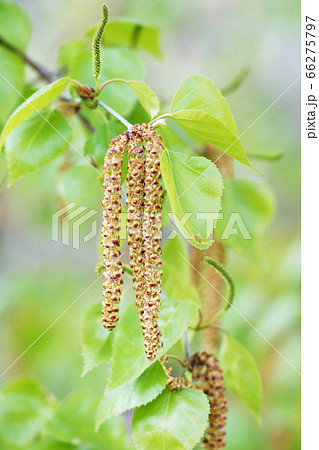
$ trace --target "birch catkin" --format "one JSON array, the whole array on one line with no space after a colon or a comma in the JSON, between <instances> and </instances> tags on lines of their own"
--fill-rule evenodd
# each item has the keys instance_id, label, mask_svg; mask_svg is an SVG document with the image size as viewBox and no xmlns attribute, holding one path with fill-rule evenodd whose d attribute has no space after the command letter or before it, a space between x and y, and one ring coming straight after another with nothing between
<instances>
[{"instance_id":1,"label":"birch catkin","mask_svg":"<svg viewBox=\"0 0 319 450\"><path fill-rule=\"evenodd\" d=\"M135 132L130 135L130 140L128 146L128 153L129 159L128 163L127 186L127 225L128 241L130 256L130 264L133 271L133 284L136 296L136 303L138 308L140 308L140 304L143 297L144 287L144 266L143 243L143 237L142 233L143 221L144 188L145 168L145 149L142 144L143 140L141 136Z\"/></svg>"},{"instance_id":2,"label":"birch catkin","mask_svg":"<svg viewBox=\"0 0 319 450\"><path fill-rule=\"evenodd\" d=\"M156 133L153 127L145 124L135 126L131 135L130 151L131 157L128 164L129 171L128 175L127 200L129 208L128 223L129 242L131 259L131 266L133 270L133 280L144 339L146 355L148 359L154 359L161 345L161 335L158 325L158 317L160 305L161 283L162 272L161 268L161 216L160 218L162 195L160 181L161 176L160 169L160 154L162 147L161 139ZM141 141L145 144L139 150L134 146Z\"/></svg>"},{"instance_id":3,"label":"birch catkin","mask_svg":"<svg viewBox=\"0 0 319 450\"><path fill-rule=\"evenodd\" d=\"M140 310L140 315L143 331L146 356L152 360L161 346L161 333L158 327L158 319L160 304L162 270L161 269L162 262L161 257L161 218L162 188L160 182L161 177L160 164L160 157L162 149L162 141L151 126L143 131L143 137L146 142L145 169L144 217L143 220L143 241L145 287Z\"/></svg>"},{"instance_id":4,"label":"birch catkin","mask_svg":"<svg viewBox=\"0 0 319 450\"><path fill-rule=\"evenodd\" d=\"M101 244L104 249L103 256L103 261L105 269L104 273L103 294L104 300L102 304L102 318L103 326L111 331L116 325L118 318L121 290L123 269L120 259L120 235L121 189L121 179L122 159L127 141L127 136L124 134L110 141L110 146L106 154L104 162L104 179L103 186L105 190L104 198L102 203L103 209L102 236L102 240Z\"/></svg>"},{"instance_id":5,"label":"birch catkin","mask_svg":"<svg viewBox=\"0 0 319 450\"><path fill-rule=\"evenodd\" d=\"M151 360L155 358L161 346L161 335L158 325L158 319L160 304L162 270L161 251L161 212L162 194L160 164L160 157L163 146L161 139L150 124L134 125L133 131L125 133L112 140L105 158L104 171L104 182L105 196L103 202L104 209L102 230L104 253L104 265L107 270L103 273L106 279L104 283L103 322L104 326L110 330L114 328L118 320L118 316L122 281L121 277L123 270L120 262L119 237L120 225L119 214L121 210L121 177L122 159L126 146L128 155L127 188L127 226L129 250L131 260L130 264L133 271L133 284L136 295L136 302L143 332L146 357Z\"/></svg>"},{"instance_id":6,"label":"birch catkin","mask_svg":"<svg viewBox=\"0 0 319 450\"><path fill-rule=\"evenodd\" d=\"M225 387L221 369L219 366L219 361L213 356L205 352L198 352L190 359L189 370L191 371L193 380L193 386L203 391L208 397L210 405L209 425L202 440L204 447L209 449L218 448L224 448L225 444L224 437L225 437L226 415L227 410L226 401L224 394Z\"/></svg>"}]
</instances>

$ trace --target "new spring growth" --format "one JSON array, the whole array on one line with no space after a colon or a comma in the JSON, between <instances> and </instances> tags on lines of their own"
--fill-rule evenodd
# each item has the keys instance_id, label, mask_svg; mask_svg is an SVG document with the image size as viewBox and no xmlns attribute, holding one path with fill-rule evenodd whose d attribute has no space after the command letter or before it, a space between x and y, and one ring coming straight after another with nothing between
<instances>
[{"instance_id":1,"label":"new spring growth","mask_svg":"<svg viewBox=\"0 0 319 450\"><path fill-rule=\"evenodd\" d=\"M100 75L101 69L101 44L105 28L108 21L108 9L106 5L102 3L102 18L101 22L97 28L93 38L92 44L93 58L93 71L96 82L96 91L98 91L98 79Z\"/></svg>"},{"instance_id":2,"label":"new spring growth","mask_svg":"<svg viewBox=\"0 0 319 450\"><path fill-rule=\"evenodd\" d=\"M222 370L220 368L218 359L213 356L205 352L198 352L191 358L189 370L191 371L193 382L192 387L202 390L207 395L210 405L209 425L205 432L202 442L204 448L210 449L215 448L225 448L225 435L227 404L224 394L225 389Z\"/></svg>"},{"instance_id":3,"label":"new spring growth","mask_svg":"<svg viewBox=\"0 0 319 450\"><path fill-rule=\"evenodd\" d=\"M158 319L160 304L162 270L161 249L161 204L163 199L161 186L160 155L163 147L161 138L150 124L136 124L133 129L122 134L112 140L106 153L103 170L104 174L104 186L105 192L103 202L102 244L105 271L104 275L102 313L104 327L111 331L115 326L118 320L123 268L119 260L120 254L120 239L119 241L121 202L121 178L122 160L126 148L128 157L126 195L127 193L127 225L131 272L134 290L144 338L145 352L148 359L153 360L162 346L161 335L158 325Z\"/></svg>"}]
</instances>

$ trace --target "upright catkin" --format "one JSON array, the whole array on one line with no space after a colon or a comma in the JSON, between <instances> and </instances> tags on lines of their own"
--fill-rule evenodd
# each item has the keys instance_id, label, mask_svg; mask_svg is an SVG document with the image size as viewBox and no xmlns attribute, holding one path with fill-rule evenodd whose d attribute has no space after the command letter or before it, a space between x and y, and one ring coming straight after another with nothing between
<instances>
[{"instance_id":1,"label":"upright catkin","mask_svg":"<svg viewBox=\"0 0 319 450\"><path fill-rule=\"evenodd\" d=\"M189 370L191 371L194 385L192 386L203 391L208 397L210 405L209 425L202 440L204 447L209 449L225 447L225 437L226 415L227 409L226 400L224 394L225 387L221 368L219 366L219 361L214 356L204 352L199 352L192 356L189 365Z\"/></svg>"},{"instance_id":2,"label":"upright catkin","mask_svg":"<svg viewBox=\"0 0 319 450\"><path fill-rule=\"evenodd\" d=\"M93 71L96 81L99 77L101 72L101 45L104 32L106 26L108 21L108 9L106 5L102 3L102 19L95 32L92 43L93 61Z\"/></svg>"},{"instance_id":3,"label":"upright catkin","mask_svg":"<svg viewBox=\"0 0 319 450\"><path fill-rule=\"evenodd\" d=\"M121 201L121 178L122 160L128 139L125 133L111 140L105 157L103 170L104 174L104 178L103 187L105 190L104 198L102 202L103 214L102 231L101 229L102 240L101 244L104 249L103 256L103 262L106 270L103 273L105 279L103 286L102 318L103 326L109 330L111 330L115 327L119 317L118 318L121 290L123 269L120 259L120 223Z\"/></svg>"}]
</instances>

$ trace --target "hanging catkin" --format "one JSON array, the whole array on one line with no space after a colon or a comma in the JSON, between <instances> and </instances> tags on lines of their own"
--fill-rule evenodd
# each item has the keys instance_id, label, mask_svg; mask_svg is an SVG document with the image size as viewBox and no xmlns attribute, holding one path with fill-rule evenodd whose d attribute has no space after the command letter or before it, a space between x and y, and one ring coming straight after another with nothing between
<instances>
[{"instance_id":1,"label":"hanging catkin","mask_svg":"<svg viewBox=\"0 0 319 450\"><path fill-rule=\"evenodd\" d=\"M120 235L121 189L121 179L122 159L127 142L127 136L124 134L112 139L105 157L103 170L104 172L104 178L103 187L105 190L104 198L102 202L103 209L102 236L102 240L101 244L104 249L103 256L103 261L105 269L104 273L103 294L104 300L102 304L102 318L103 326L109 330L111 330L115 327L118 320L118 316L123 272L122 265L120 259Z\"/></svg>"},{"instance_id":2,"label":"hanging catkin","mask_svg":"<svg viewBox=\"0 0 319 450\"><path fill-rule=\"evenodd\" d=\"M144 202L143 233L144 274L145 280L145 284L144 293L139 312L143 331L145 350L148 359L153 359L162 345L161 340L161 333L158 326L158 318L161 301L160 299L161 291L162 264L161 253L161 206L163 197L161 183L160 159L162 148L162 139L157 134L152 126L144 126L144 130L141 130L145 145L146 152L145 157L145 179Z\"/></svg>"},{"instance_id":3,"label":"hanging catkin","mask_svg":"<svg viewBox=\"0 0 319 450\"><path fill-rule=\"evenodd\" d=\"M139 133L134 130L130 135L128 146L128 157L129 155L127 174L127 187L126 191L127 195L127 225L128 241L130 257L130 264L133 271L133 284L136 295L136 304L139 309L144 290L144 268L143 245L143 237L142 233L143 221L144 188L145 168L145 149L143 145L143 140Z\"/></svg>"},{"instance_id":4,"label":"hanging catkin","mask_svg":"<svg viewBox=\"0 0 319 450\"><path fill-rule=\"evenodd\" d=\"M119 218L121 199L121 177L122 159L126 146L129 159L127 171L127 226L129 250L131 260L130 264L133 271L133 284L143 332L146 357L151 360L155 358L161 346L161 335L158 325L158 319L160 304L162 270L161 251L161 205L163 197L161 184L160 157L163 146L161 138L150 124L134 125L133 131L125 133L112 140L105 158L104 171L104 180L105 196L103 202L104 209L102 230L104 253L104 265L107 270L104 274L106 280L104 284L103 320L104 326L110 330L114 328L118 319L119 306L122 280L122 269L120 260L119 239L120 222Z\"/></svg>"},{"instance_id":5,"label":"hanging catkin","mask_svg":"<svg viewBox=\"0 0 319 450\"><path fill-rule=\"evenodd\" d=\"M209 449L216 448L224 448L225 444L224 437L225 437L226 415L227 410L226 401L224 394L225 387L221 369L220 369L218 360L213 356L205 352L198 352L190 359L189 370L191 371L194 385L193 386L203 391L208 397L210 405L209 425L202 440L204 447Z\"/></svg>"},{"instance_id":6,"label":"hanging catkin","mask_svg":"<svg viewBox=\"0 0 319 450\"><path fill-rule=\"evenodd\" d=\"M128 151L130 158L128 164L127 191L128 216L127 225L134 287L143 332L146 355L148 359L154 359L161 344L161 335L158 325L158 317L160 305L161 281L161 216L162 189L160 183L161 176L160 167L160 153L162 149L162 142L152 126L145 124L135 126L130 136Z\"/></svg>"}]
</instances>

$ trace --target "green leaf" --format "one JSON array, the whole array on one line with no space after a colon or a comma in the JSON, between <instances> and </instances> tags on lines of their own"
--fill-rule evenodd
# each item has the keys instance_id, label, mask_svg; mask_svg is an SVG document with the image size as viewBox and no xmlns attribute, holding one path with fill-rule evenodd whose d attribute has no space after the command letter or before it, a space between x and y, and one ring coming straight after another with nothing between
<instances>
[{"instance_id":1,"label":"green leaf","mask_svg":"<svg viewBox=\"0 0 319 450\"><path fill-rule=\"evenodd\" d=\"M177 132L177 131L173 129L171 125L174 125L176 129L177 127L173 120L169 120L172 122L170 124L166 123L157 128L157 132L161 135L163 142L164 147L174 152L179 152L187 155L192 156L192 150L191 146L186 143L183 139Z\"/></svg>"},{"instance_id":2,"label":"green leaf","mask_svg":"<svg viewBox=\"0 0 319 450\"><path fill-rule=\"evenodd\" d=\"M32 95L23 103L15 110L6 123L3 129L0 139L0 151L5 140L10 133L31 115L38 111L52 102L61 95L70 79L65 77L43 87L36 92Z\"/></svg>"},{"instance_id":3,"label":"green leaf","mask_svg":"<svg viewBox=\"0 0 319 450\"><path fill-rule=\"evenodd\" d=\"M158 112L160 107L158 98L151 88L147 84L142 81L136 81L132 80L126 82L131 88L135 94L139 101L143 107L149 114L153 118Z\"/></svg>"},{"instance_id":4,"label":"green leaf","mask_svg":"<svg viewBox=\"0 0 319 450\"><path fill-rule=\"evenodd\" d=\"M263 260L262 250L260 243L263 236L273 217L275 208L275 201L273 192L271 188L265 184L248 180L240 179L226 180L224 192L222 199L222 210L223 218L217 220L216 229L216 234L223 242L257 263Z\"/></svg>"},{"instance_id":5,"label":"green leaf","mask_svg":"<svg viewBox=\"0 0 319 450\"><path fill-rule=\"evenodd\" d=\"M144 346L140 320L135 305L131 304L124 313L117 326L113 357L112 369L108 389L113 389L137 378L148 367L152 364L146 357L144 350ZM162 333L163 347L160 352L160 356L164 354L176 343L183 333L190 325L198 320L197 305L191 300L180 302L168 299L163 299L159 319L159 327Z\"/></svg>"},{"instance_id":6,"label":"green leaf","mask_svg":"<svg viewBox=\"0 0 319 450\"><path fill-rule=\"evenodd\" d=\"M112 357L114 337L115 337L114 333L107 332L103 327L101 321L101 305L100 303L92 305L86 313L82 327L82 354L84 361L84 366L82 376L85 376L89 371L105 362L109 361Z\"/></svg>"},{"instance_id":7,"label":"green leaf","mask_svg":"<svg viewBox=\"0 0 319 450\"><path fill-rule=\"evenodd\" d=\"M90 154L94 156L98 166L103 168L104 159L110 140L122 133L125 129L124 125L113 122L109 122L101 125L96 129L94 133L90 136L86 142L84 149L84 155Z\"/></svg>"},{"instance_id":8,"label":"green leaf","mask_svg":"<svg viewBox=\"0 0 319 450\"><path fill-rule=\"evenodd\" d=\"M196 75L185 78L175 94L170 106L169 112L172 113L183 110L200 110L223 122L226 126L236 134L236 124L229 107L225 99L222 94L214 84L204 76Z\"/></svg>"},{"instance_id":9,"label":"green leaf","mask_svg":"<svg viewBox=\"0 0 319 450\"><path fill-rule=\"evenodd\" d=\"M37 441L33 443L28 445L28 450L74 450L79 449L79 447L75 445L66 443L62 443L61 441L56 440L45 437L42 437L41 440L37 440ZM5 450L9 450L11 449L7 449Z\"/></svg>"},{"instance_id":10,"label":"green leaf","mask_svg":"<svg viewBox=\"0 0 319 450\"><path fill-rule=\"evenodd\" d=\"M173 232L173 233L169 235L163 247L162 255L163 263L175 261L176 255L182 255L178 263L178 267L181 273L185 278L189 279L190 271L190 267L187 262L188 256L188 252L186 243L184 239L178 234Z\"/></svg>"},{"instance_id":11,"label":"green leaf","mask_svg":"<svg viewBox=\"0 0 319 450\"><path fill-rule=\"evenodd\" d=\"M40 116L36 115L30 117L10 134L6 142L6 155L8 163L9 173L9 182L11 184L21 177L46 165L63 152L68 146L71 138L72 130L63 116L57 111L51 111Z\"/></svg>"},{"instance_id":12,"label":"green leaf","mask_svg":"<svg viewBox=\"0 0 319 450\"><path fill-rule=\"evenodd\" d=\"M189 242L200 249L208 248L212 244L213 240L211 236L220 206L223 184L222 178L217 168L211 161L204 157L193 157L189 158L185 155L166 151L162 153L161 166L165 187L167 190L175 220L180 231Z\"/></svg>"},{"instance_id":13,"label":"green leaf","mask_svg":"<svg viewBox=\"0 0 319 450\"><path fill-rule=\"evenodd\" d=\"M191 137L193 136L201 138L204 142L208 142L244 164L252 168L258 172L250 163L246 155L245 149L236 134L221 121L211 115L199 110L192 109L178 111L167 116L174 119Z\"/></svg>"},{"instance_id":14,"label":"green leaf","mask_svg":"<svg viewBox=\"0 0 319 450\"><path fill-rule=\"evenodd\" d=\"M163 291L167 297L176 299L182 301L190 299L200 305L201 305L200 297L196 287L191 284L190 279L190 266L188 263L188 252L185 243L178 234L174 235L175 231L170 235L163 248L163 254L162 258L163 262Z\"/></svg>"},{"instance_id":15,"label":"green leaf","mask_svg":"<svg viewBox=\"0 0 319 450\"><path fill-rule=\"evenodd\" d=\"M219 354L221 367L228 385L233 392L246 403L258 419L262 402L262 385L255 361L249 352L236 340L227 333L223 338Z\"/></svg>"},{"instance_id":16,"label":"green leaf","mask_svg":"<svg viewBox=\"0 0 319 450\"><path fill-rule=\"evenodd\" d=\"M103 198L103 192L101 180L101 176L88 164L82 164L80 165L74 166L64 172L60 177L57 184L57 189L58 193L67 205L68 204L74 202L90 209L99 211L101 206L101 202Z\"/></svg>"},{"instance_id":17,"label":"green leaf","mask_svg":"<svg viewBox=\"0 0 319 450\"><path fill-rule=\"evenodd\" d=\"M15 3L10 1L0 1L0 38L2 38L16 48L20 50L24 50L30 38L31 34L31 26L28 17L22 8ZM2 64L1 65L1 72L2 70Z\"/></svg>"},{"instance_id":18,"label":"green leaf","mask_svg":"<svg viewBox=\"0 0 319 450\"><path fill-rule=\"evenodd\" d=\"M95 416L99 399L98 396L90 392L77 392L70 395L61 405L57 410L53 418L48 424L48 429L54 438L63 442L86 446L99 450L105 450L106 442L108 448L125 450L134 448L129 438L123 417L116 417L109 420L102 425L97 433L95 431Z\"/></svg>"},{"instance_id":19,"label":"green leaf","mask_svg":"<svg viewBox=\"0 0 319 450\"><path fill-rule=\"evenodd\" d=\"M172 392L167 388L163 393L150 403L135 410L132 423L133 439L138 450L147 450L151 449L158 450L176 450L180 449L191 450L203 435L207 425L210 408L206 395L200 391L187 388L180 391Z\"/></svg>"},{"instance_id":20,"label":"green leaf","mask_svg":"<svg viewBox=\"0 0 319 450\"><path fill-rule=\"evenodd\" d=\"M126 46L130 48L134 47L148 52L158 58L162 57L160 46L159 33L157 28L151 25L130 18L126 19L117 19L108 23L103 38L103 44L107 46L117 45L120 46ZM88 30L88 35L91 36L94 34L94 29Z\"/></svg>"},{"instance_id":21,"label":"green leaf","mask_svg":"<svg viewBox=\"0 0 319 450\"><path fill-rule=\"evenodd\" d=\"M23 97L18 93L23 91L25 71L25 65L21 59L16 55L4 48L0 44L0 95L1 101L0 116L0 120L3 124Z\"/></svg>"},{"instance_id":22,"label":"green leaf","mask_svg":"<svg viewBox=\"0 0 319 450\"><path fill-rule=\"evenodd\" d=\"M30 378L23 378L15 380L8 385L4 387L0 393L0 436L11 444L22 446L25 448L29 442L42 433L46 422L51 416L55 407L55 402L53 398L49 396L38 382Z\"/></svg>"},{"instance_id":23,"label":"green leaf","mask_svg":"<svg viewBox=\"0 0 319 450\"><path fill-rule=\"evenodd\" d=\"M163 368L159 362L155 362L137 378L124 385L118 387L110 391L106 390L100 402L98 407L96 423L98 428L105 420L113 416L116 416L126 411L150 402L162 392L166 385L167 376L164 372Z\"/></svg>"},{"instance_id":24,"label":"green leaf","mask_svg":"<svg viewBox=\"0 0 319 450\"><path fill-rule=\"evenodd\" d=\"M126 80L141 80L143 75L143 68L139 59L135 52L129 49L123 48L104 48L101 53L102 61L106 62L102 64L101 79L106 80L116 78L120 78ZM136 102L136 97L129 86L126 86L121 83L109 83L101 92L100 99L110 106L121 115L126 116L131 112ZM74 78L90 86L94 86L95 82L92 71L92 63L91 48L84 52L80 52L75 54L73 59L70 63L68 74L71 78Z\"/></svg>"},{"instance_id":25,"label":"green leaf","mask_svg":"<svg viewBox=\"0 0 319 450\"><path fill-rule=\"evenodd\" d=\"M83 40L79 39L74 39L74 40L63 42L60 47L58 53L58 64L59 68L63 68L64 72L68 69L71 62L75 56L79 54L87 51L87 44Z\"/></svg>"}]
</instances>

